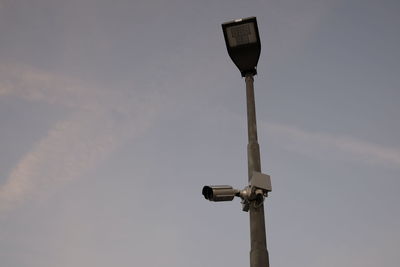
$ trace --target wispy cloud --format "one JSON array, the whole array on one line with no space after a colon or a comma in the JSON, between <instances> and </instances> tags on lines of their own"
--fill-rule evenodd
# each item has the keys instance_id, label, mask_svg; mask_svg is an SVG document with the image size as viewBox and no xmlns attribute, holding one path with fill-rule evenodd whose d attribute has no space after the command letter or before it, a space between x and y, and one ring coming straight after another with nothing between
<instances>
[{"instance_id":1,"label":"wispy cloud","mask_svg":"<svg viewBox=\"0 0 400 267\"><path fill-rule=\"evenodd\" d=\"M44 102L68 108L71 112L67 118L59 121L52 126L44 137L35 144L32 149L24 155L11 171L4 183L0 185L0 210L10 209L20 202L55 185L79 178L94 168L116 149L132 138L142 135L154 122L164 101L157 93L153 95L136 92L132 90L113 90L85 84L79 81L26 67L13 67L0 65L0 96L11 95L31 101ZM317 158L335 157L346 160L400 167L400 150L361 140L351 137L320 132L314 132L287 125L259 121L260 131L277 140L285 149Z\"/></svg>"},{"instance_id":2,"label":"wispy cloud","mask_svg":"<svg viewBox=\"0 0 400 267\"><path fill-rule=\"evenodd\" d=\"M292 151L314 157L319 159L336 157L345 160L362 162L368 164L378 164L400 168L400 149L392 148L361 140L356 138L343 135L337 135L321 132L314 132L287 125L272 123L260 123L261 130L266 132L275 138L279 140L283 148Z\"/></svg>"},{"instance_id":3,"label":"wispy cloud","mask_svg":"<svg viewBox=\"0 0 400 267\"><path fill-rule=\"evenodd\" d=\"M0 187L0 210L10 209L23 200L43 191L47 188L80 177L92 169L117 148L128 140L142 134L152 123L160 107L157 95L153 96L148 95L127 93L122 90L108 90L104 88L85 86L76 81L27 68L9 68L0 65L2 75L0 85L0 95L12 95L32 101L42 101L71 108L71 113L67 118L56 123L40 141L19 161L6 180Z\"/></svg>"}]
</instances>

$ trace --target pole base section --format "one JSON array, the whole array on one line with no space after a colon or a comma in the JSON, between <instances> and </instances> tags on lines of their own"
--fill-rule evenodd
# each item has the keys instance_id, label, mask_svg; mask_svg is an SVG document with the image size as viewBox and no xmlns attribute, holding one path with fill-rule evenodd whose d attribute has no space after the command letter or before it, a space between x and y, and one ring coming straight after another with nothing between
<instances>
[{"instance_id":1,"label":"pole base section","mask_svg":"<svg viewBox=\"0 0 400 267\"><path fill-rule=\"evenodd\" d=\"M254 249L250 251L250 267L269 267L269 257L267 249Z\"/></svg>"}]
</instances>

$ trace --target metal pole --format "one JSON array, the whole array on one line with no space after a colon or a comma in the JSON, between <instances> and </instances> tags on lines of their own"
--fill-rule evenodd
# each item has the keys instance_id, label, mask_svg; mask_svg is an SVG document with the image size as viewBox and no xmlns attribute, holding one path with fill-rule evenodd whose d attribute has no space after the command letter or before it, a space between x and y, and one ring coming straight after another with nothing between
<instances>
[{"instance_id":1,"label":"metal pole","mask_svg":"<svg viewBox=\"0 0 400 267\"><path fill-rule=\"evenodd\" d=\"M259 205L254 205L254 203L250 205L249 215L250 219L250 238L251 242L250 259L250 267L269 267L269 258L266 243L266 236L265 225L264 208L263 204ZM260 153L257 135L256 113L255 109L254 86L254 82L253 75L249 74L245 76L246 87L247 109L248 131L248 144L247 148L248 158L248 177L250 181L254 171L261 172Z\"/></svg>"}]
</instances>

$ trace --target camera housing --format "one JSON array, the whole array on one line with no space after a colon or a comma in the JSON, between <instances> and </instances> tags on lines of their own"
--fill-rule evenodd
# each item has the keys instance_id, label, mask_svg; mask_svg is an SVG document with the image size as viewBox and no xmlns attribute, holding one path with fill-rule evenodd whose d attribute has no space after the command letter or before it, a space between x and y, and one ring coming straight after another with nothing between
<instances>
[{"instance_id":1,"label":"camera housing","mask_svg":"<svg viewBox=\"0 0 400 267\"><path fill-rule=\"evenodd\" d=\"M210 201L218 202L223 201L232 201L235 196L239 193L239 190L234 189L232 186L226 185L211 185L209 186L204 186L202 190L202 193L205 198Z\"/></svg>"}]
</instances>

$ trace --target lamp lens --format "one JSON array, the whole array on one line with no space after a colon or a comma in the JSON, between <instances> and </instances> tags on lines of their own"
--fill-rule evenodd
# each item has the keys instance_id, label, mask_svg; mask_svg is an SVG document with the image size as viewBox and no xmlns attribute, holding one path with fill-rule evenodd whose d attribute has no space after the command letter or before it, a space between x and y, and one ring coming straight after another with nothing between
<instances>
[{"instance_id":1,"label":"lamp lens","mask_svg":"<svg viewBox=\"0 0 400 267\"><path fill-rule=\"evenodd\" d=\"M227 33L229 45L230 47L234 47L242 45L244 45L257 42L257 39L255 31L254 23L250 23L240 24L240 25L228 27L227 29Z\"/></svg>"}]
</instances>

